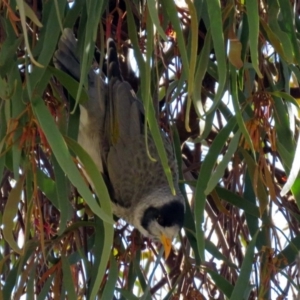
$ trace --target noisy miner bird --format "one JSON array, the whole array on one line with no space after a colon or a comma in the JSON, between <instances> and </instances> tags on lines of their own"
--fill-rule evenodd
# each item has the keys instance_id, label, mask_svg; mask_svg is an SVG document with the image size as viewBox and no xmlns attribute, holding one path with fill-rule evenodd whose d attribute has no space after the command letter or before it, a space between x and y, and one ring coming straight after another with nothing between
<instances>
[{"instance_id":1,"label":"noisy miner bird","mask_svg":"<svg viewBox=\"0 0 300 300\"><path fill-rule=\"evenodd\" d=\"M178 188L178 174L176 160L172 146L166 133L161 132L168 158L168 162L172 172L176 191L176 195L172 194L163 169L153 140L148 130L148 148L151 155L156 161L151 160L147 153L144 131L144 111L142 102L137 98L129 83L123 80L120 72L117 52L115 44L111 38L107 44L107 83L91 68L88 74L88 92L89 100L80 107L80 120L78 142L92 158L107 181L112 203L113 213L118 217L123 219L136 228L145 236L155 240L160 240L164 247L166 257L170 254L172 240L179 230L183 226L185 205L184 199ZM80 77L80 62L76 54L77 42L71 29L65 29L59 42L58 49L54 56L54 63L57 68L66 72L78 81Z\"/></svg>"}]
</instances>

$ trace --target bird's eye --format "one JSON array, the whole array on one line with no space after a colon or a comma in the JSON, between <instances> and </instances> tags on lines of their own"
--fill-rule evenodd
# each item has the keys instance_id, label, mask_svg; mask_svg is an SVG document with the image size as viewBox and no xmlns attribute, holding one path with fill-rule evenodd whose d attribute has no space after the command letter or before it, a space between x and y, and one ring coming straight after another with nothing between
<instances>
[{"instance_id":1,"label":"bird's eye","mask_svg":"<svg viewBox=\"0 0 300 300\"><path fill-rule=\"evenodd\" d=\"M162 226L164 222L164 220L162 216L160 215L159 215L156 217L156 221Z\"/></svg>"}]
</instances>

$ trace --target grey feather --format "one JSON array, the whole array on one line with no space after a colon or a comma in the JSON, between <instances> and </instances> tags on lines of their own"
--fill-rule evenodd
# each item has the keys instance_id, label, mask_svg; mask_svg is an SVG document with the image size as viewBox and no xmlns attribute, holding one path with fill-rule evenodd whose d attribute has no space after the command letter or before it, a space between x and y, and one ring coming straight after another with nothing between
<instances>
[{"instance_id":1,"label":"grey feather","mask_svg":"<svg viewBox=\"0 0 300 300\"><path fill-rule=\"evenodd\" d=\"M114 195L116 203L124 207L130 207L141 201L144 195L150 193L152 189L156 189L165 186L169 188L154 142L148 130L148 145L150 153L157 161L154 161L149 158L146 147L144 131L144 111L142 103L136 96L128 82L121 81L122 78L119 72L118 60L113 60L116 58L115 47L109 47L110 52L108 54L109 78L109 95L110 117L108 123L111 125L105 133L110 140L112 138L106 162L107 164L109 178L114 190ZM169 163L173 169L174 179L177 185L177 172L173 150L166 136L162 134L166 149L168 152ZM112 45L112 41L108 40L108 45ZM117 136L112 137L112 133Z\"/></svg>"}]
</instances>

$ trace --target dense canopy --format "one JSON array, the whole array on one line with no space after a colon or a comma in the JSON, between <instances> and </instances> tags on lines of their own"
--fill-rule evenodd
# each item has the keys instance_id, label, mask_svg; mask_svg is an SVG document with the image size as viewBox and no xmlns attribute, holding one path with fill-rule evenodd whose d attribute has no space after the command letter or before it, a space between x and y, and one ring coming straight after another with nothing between
<instances>
[{"instance_id":1,"label":"dense canopy","mask_svg":"<svg viewBox=\"0 0 300 300\"><path fill-rule=\"evenodd\" d=\"M291 299L299 294L300 204L299 157L299 129L300 35L299 2L290 0L192 0L183 1L161 0L136 1L32 0L2 0L0 7L0 299L101 299ZM161 245L143 237L132 227L121 220L114 220L111 211L108 189L95 164L77 142L79 113L78 104L87 100L86 79L91 66L105 79L106 40L110 37L115 40L121 62L122 75L143 102L149 131L157 138L156 147L172 190L172 181L165 151L159 141L159 128L171 137L178 162L181 188L187 204L183 229L173 243L173 248L168 259L164 259ZM80 83L53 66L53 56L64 27L72 29L79 42L78 56L82 64ZM94 190L89 186L86 173L94 184Z\"/></svg>"}]
</instances>

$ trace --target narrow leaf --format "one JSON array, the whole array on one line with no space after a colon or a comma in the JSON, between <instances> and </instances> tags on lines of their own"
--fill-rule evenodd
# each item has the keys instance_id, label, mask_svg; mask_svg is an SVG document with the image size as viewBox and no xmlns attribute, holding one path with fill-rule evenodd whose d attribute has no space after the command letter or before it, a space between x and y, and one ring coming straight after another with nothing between
<instances>
[{"instance_id":1,"label":"narrow leaf","mask_svg":"<svg viewBox=\"0 0 300 300\"><path fill-rule=\"evenodd\" d=\"M212 175L211 175L208 183L205 192L206 195L210 193L214 188L216 186L220 179L224 174L225 169L227 168L230 161L238 146L239 141L240 137L240 131L239 131L237 132L236 132L229 145L226 153L219 164L218 165Z\"/></svg>"},{"instance_id":2,"label":"narrow leaf","mask_svg":"<svg viewBox=\"0 0 300 300\"><path fill-rule=\"evenodd\" d=\"M25 1L23 2L24 6L24 10L25 14L33 23L39 27L43 27L42 23L41 23L32 9Z\"/></svg>"},{"instance_id":3,"label":"narrow leaf","mask_svg":"<svg viewBox=\"0 0 300 300\"><path fill-rule=\"evenodd\" d=\"M226 82L227 76L227 72L226 55L224 38L223 31L223 24L221 12L220 1L218 0L212 0L205 2L207 3L207 7L210 23L210 27L212 39L217 60L218 78L218 86L216 94L214 98L214 102L212 106L207 113L208 114L214 110L217 106L222 98Z\"/></svg>"},{"instance_id":4,"label":"narrow leaf","mask_svg":"<svg viewBox=\"0 0 300 300\"><path fill-rule=\"evenodd\" d=\"M260 71L259 67L258 58L258 49L259 27L259 21L258 6L258 2L256 1L248 0L246 1L246 5L249 27L248 25L249 31L249 40L251 56L251 59L253 67L260 78L264 77L263 76Z\"/></svg>"},{"instance_id":5,"label":"narrow leaf","mask_svg":"<svg viewBox=\"0 0 300 300\"><path fill-rule=\"evenodd\" d=\"M112 255L110 261L110 266L108 279L106 284L105 285L102 295L102 299L113 299L114 291L115 293L115 288L118 277L118 267L115 259Z\"/></svg>"},{"instance_id":6,"label":"narrow leaf","mask_svg":"<svg viewBox=\"0 0 300 300\"><path fill-rule=\"evenodd\" d=\"M3 234L4 238L13 250L17 253L21 255L22 251L17 244L13 235L12 231L15 226L14 224L14 220L17 215L19 202L20 202L23 189L24 179L25 181L25 176L23 175L24 176L20 176L15 186L10 193L7 200L4 211L3 216Z\"/></svg>"},{"instance_id":7,"label":"narrow leaf","mask_svg":"<svg viewBox=\"0 0 300 300\"><path fill-rule=\"evenodd\" d=\"M247 248L245 256L242 264L241 271L235 284L234 289L229 300L244 299L244 294L246 290L247 292L250 282L250 276L252 269L253 261L254 257L254 253L258 232L257 232L249 244Z\"/></svg>"},{"instance_id":8,"label":"narrow leaf","mask_svg":"<svg viewBox=\"0 0 300 300\"><path fill-rule=\"evenodd\" d=\"M287 194L292 187L296 180L298 176L300 168L299 160L300 154L300 138L298 138L296 149L294 156L294 158L290 172L287 181L283 187L280 193L281 196L283 196Z\"/></svg>"},{"instance_id":9,"label":"narrow leaf","mask_svg":"<svg viewBox=\"0 0 300 300\"><path fill-rule=\"evenodd\" d=\"M27 27L26 22L25 2L22 0L16 0L19 10L21 21L21 25L23 30L25 43L26 45L26 49L29 55L31 62L35 65L42 68L43 66L43 65L37 62L34 58L29 44Z\"/></svg>"},{"instance_id":10,"label":"narrow leaf","mask_svg":"<svg viewBox=\"0 0 300 300\"><path fill-rule=\"evenodd\" d=\"M106 222L113 224L114 222L111 217L110 217L102 210L93 197L87 186L84 182L69 153L65 143L53 119L41 98L37 98L32 104L33 111L37 118L41 127L44 132L46 137L57 160L61 167L69 178L73 185L77 187L78 190L84 198L87 203L90 207L93 212Z\"/></svg>"},{"instance_id":11,"label":"narrow leaf","mask_svg":"<svg viewBox=\"0 0 300 300\"><path fill-rule=\"evenodd\" d=\"M165 33L160 24L159 18L158 17L156 4L158 6L157 1L153 0L148 0L147 3L147 5L151 19L157 30L160 36L166 41L167 41L167 37Z\"/></svg>"},{"instance_id":12,"label":"narrow leaf","mask_svg":"<svg viewBox=\"0 0 300 300\"><path fill-rule=\"evenodd\" d=\"M77 298L76 293L74 288L75 286L73 281L73 277L70 268L72 267L69 263L67 258L64 256L61 257L62 263L63 278L62 280L63 284L68 296L68 299L75 299Z\"/></svg>"}]
</instances>

